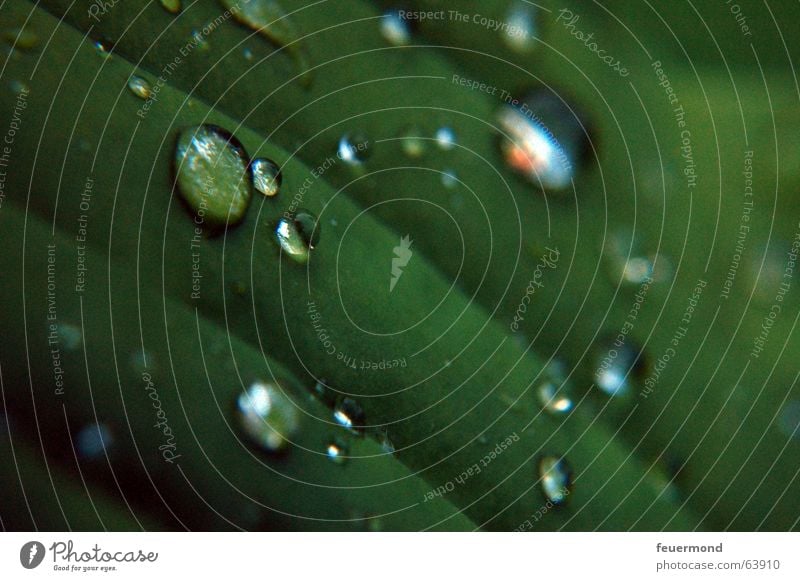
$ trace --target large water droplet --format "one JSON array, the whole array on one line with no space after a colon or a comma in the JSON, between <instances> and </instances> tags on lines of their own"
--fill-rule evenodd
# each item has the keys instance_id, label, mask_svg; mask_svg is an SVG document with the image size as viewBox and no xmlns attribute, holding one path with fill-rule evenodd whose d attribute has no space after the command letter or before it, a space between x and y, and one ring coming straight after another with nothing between
<instances>
[{"instance_id":1,"label":"large water droplet","mask_svg":"<svg viewBox=\"0 0 800 581\"><path fill-rule=\"evenodd\" d=\"M329 459L336 464L342 465L348 461L349 446L342 438L335 438L326 446L326 454Z\"/></svg>"},{"instance_id":2,"label":"large water droplet","mask_svg":"<svg viewBox=\"0 0 800 581\"><path fill-rule=\"evenodd\" d=\"M152 88L148 81L141 77L135 75L130 77L127 86L131 93L142 100L148 100L152 95Z\"/></svg>"},{"instance_id":3,"label":"large water droplet","mask_svg":"<svg viewBox=\"0 0 800 581\"><path fill-rule=\"evenodd\" d=\"M371 145L369 140L363 133L346 133L340 138L337 148L337 154L338 158L347 164L353 166L357 166L362 164L371 156Z\"/></svg>"},{"instance_id":4,"label":"large water droplet","mask_svg":"<svg viewBox=\"0 0 800 581\"><path fill-rule=\"evenodd\" d=\"M381 19L380 26L380 31L385 40L394 46L403 46L409 44L411 37L411 31L407 20L400 18L398 11L390 11L385 13Z\"/></svg>"},{"instance_id":5,"label":"large water droplet","mask_svg":"<svg viewBox=\"0 0 800 581\"><path fill-rule=\"evenodd\" d=\"M257 32L274 45L283 48L293 60L301 75L301 82L306 85L310 84L311 78L308 62L301 40L301 36L286 13L276 0L249 0L245 2L238 0L220 0L221 4L232 14L237 21Z\"/></svg>"},{"instance_id":6,"label":"large water droplet","mask_svg":"<svg viewBox=\"0 0 800 581\"><path fill-rule=\"evenodd\" d=\"M262 382L255 382L247 390L240 394L237 400L237 413L240 426L246 437L261 448L271 452L275 452L283 450L292 436L298 431L300 424L300 417L297 407L277 384Z\"/></svg>"},{"instance_id":7,"label":"large water droplet","mask_svg":"<svg viewBox=\"0 0 800 581\"><path fill-rule=\"evenodd\" d=\"M538 467L542 490L546 498L554 505L560 505L564 504L568 495L570 494L572 482L572 476L571 469L565 459L557 456L545 456L540 459Z\"/></svg>"},{"instance_id":8,"label":"large water droplet","mask_svg":"<svg viewBox=\"0 0 800 581\"><path fill-rule=\"evenodd\" d=\"M171 14L176 14L180 12L182 8L182 0L160 0L161 6Z\"/></svg>"},{"instance_id":9,"label":"large water droplet","mask_svg":"<svg viewBox=\"0 0 800 581\"><path fill-rule=\"evenodd\" d=\"M646 367L644 356L639 349L631 344L632 338L626 335L625 342L620 344L620 339L598 343L594 350L596 358L593 363L595 365L594 378L597 385L602 391L611 396L627 394L632 383L642 375Z\"/></svg>"},{"instance_id":10,"label":"large water droplet","mask_svg":"<svg viewBox=\"0 0 800 581\"><path fill-rule=\"evenodd\" d=\"M265 158L257 158L251 162L251 172L253 183L255 190L268 197L272 197L278 194L282 181L282 175L280 169L277 164L270 160Z\"/></svg>"},{"instance_id":11,"label":"large water droplet","mask_svg":"<svg viewBox=\"0 0 800 581\"><path fill-rule=\"evenodd\" d=\"M438 129L435 134L436 145L443 150L452 150L456 143L456 135L452 128L445 126Z\"/></svg>"},{"instance_id":12,"label":"large water droplet","mask_svg":"<svg viewBox=\"0 0 800 581\"><path fill-rule=\"evenodd\" d=\"M533 91L517 105L507 104L502 106L496 117L500 131L504 133L500 140L502 154L509 168L526 177L534 184L546 190L560 190L570 185L575 174L576 166L585 148L585 134L581 125L573 112L556 96L549 92Z\"/></svg>"},{"instance_id":13,"label":"large water droplet","mask_svg":"<svg viewBox=\"0 0 800 581\"><path fill-rule=\"evenodd\" d=\"M345 397L338 402L334 409L334 418L340 425L355 433L362 433L365 425L365 414L360 404L351 398Z\"/></svg>"},{"instance_id":14,"label":"large water droplet","mask_svg":"<svg viewBox=\"0 0 800 581\"><path fill-rule=\"evenodd\" d=\"M311 252L318 244L320 235L317 217L309 211L299 209L293 218L285 217L280 220L276 228L276 238L283 251L296 261L302 264L308 261Z\"/></svg>"},{"instance_id":15,"label":"large water droplet","mask_svg":"<svg viewBox=\"0 0 800 581\"><path fill-rule=\"evenodd\" d=\"M537 11L535 7L519 2L517 2L511 6L506 17L506 27L501 29L502 39L507 46L516 52L523 53L530 51L535 44Z\"/></svg>"},{"instance_id":16,"label":"large water droplet","mask_svg":"<svg viewBox=\"0 0 800 581\"><path fill-rule=\"evenodd\" d=\"M213 125L203 125L185 129L178 137L174 159L177 187L186 204L196 213L196 222L214 228L227 224L234 225L243 219L251 199L251 188L248 173L248 157L241 143L224 129Z\"/></svg>"},{"instance_id":17,"label":"large water droplet","mask_svg":"<svg viewBox=\"0 0 800 581\"><path fill-rule=\"evenodd\" d=\"M104 457L107 451L111 446L113 442L113 437L111 431L107 425L103 423L93 423L84 427L76 434L74 442L77 454L80 458L88 460L95 460Z\"/></svg>"}]
</instances>

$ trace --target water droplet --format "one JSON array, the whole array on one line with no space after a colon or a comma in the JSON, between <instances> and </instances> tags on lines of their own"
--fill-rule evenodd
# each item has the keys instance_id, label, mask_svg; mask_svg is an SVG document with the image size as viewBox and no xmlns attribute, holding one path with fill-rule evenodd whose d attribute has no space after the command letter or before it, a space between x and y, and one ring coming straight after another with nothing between
<instances>
[{"instance_id":1,"label":"water droplet","mask_svg":"<svg viewBox=\"0 0 800 581\"><path fill-rule=\"evenodd\" d=\"M347 164L353 166L357 166L362 164L370 157L371 153L370 141L363 133L353 133L355 134L346 133L340 139L338 143L337 152L338 158Z\"/></svg>"},{"instance_id":2,"label":"water droplet","mask_svg":"<svg viewBox=\"0 0 800 581\"><path fill-rule=\"evenodd\" d=\"M239 141L224 129L213 125L202 125L186 129L178 137L174 159L177 187L184 200L196 215L196 222L215 228L227 224L234 225L243 219L251 199L251 185L247 174L248 164L247 154Z\"/></svg>"},{"instance_id":3,"label":"water droplet","mask_svg":"<svg viewBox=\"0 0 800 581\"><path fill-rule=\"evenodd\" d=\"M444 126L438 129L435 134L435 139L439 148L443 150L451 150L455 146L456 138L454 131L449 127Z\"/></svg>"},{"instance_id":4,"label":"water droplet","mask_svg":"<svg viewBox=\"0 0 800 581\"><path fill-rule=\"evenodd\" d=\"M488 438L485 434L481 434L478 438L478 443L482 445L485 445L489 443L489 439Z\"/></svg>"},{"instance_id":5,"label":"water droplet","mask_svg":"<svg viewBox=\"0 0 800 581\"><path fill-rule=\"evenodd\" d=\"M277 164L270 160L265 158L257 158L251 162L251 172L253 183L255 190L268 197L272 197L278 194L282 181L282 175L280 169Z\"/></svg>"},{"instance_id":6,"label":"water droplet","mask_svg":"<svg viewBox=\"0 0 800 581\"><path fill-rule=\"evenodd\" d=\"M171 14L176 14L180 12L182 8L182 0L160 0L161 6Z\"/></svg>"},{"instance_id":7,"label":"water droplet","mask_svg":"<svg viewBox=\"0 0 800 581\"><path fill-rule=\"evenodd\" d=\"M459 180L454 170L446 170L441 173L441 181L443 186L449 189L452 189L458 186Z\"/></svg>"},{"instance_id":8,"label":"water droplet","mask_svg":"<svg viewBox=\"0 0 800 581\"><path fill-rule=\"evenodd\" d=\"M298 409L292 401L277 384L256 381L237 398L237 411L239 424L245 436L256 445L270 452L275 452L283 450L292 436L298 431L300 424L300 418Z\"/></svg>"},{"instance_id":9,"label":"water droplet","mask_svg":"<svg viewBox=\"0 0 800 581\"><path fill-rule=\"evenodd\" d=\"M250 0L246 3L239 0L220 0L221 4L231 13L238 22L257 32L268 41L278 47L283 48L288 55L292 58L301 75L301 82L307 86L311 81L311 75L306 54L302 44L301 37L292 22L278 2L274 0Z\"/></svg>"},{"instance_id":10,"label":"water droplet","mask_svg":"<svg viewBox=\"0 0 800 581\"><path fill-rule=\"evenodd\" d=\"M502 106L497 115L497 121L500 129L504 134L500 140L500 148L506 163L510 168L526 177L534 184L546 190L560 190L570 185L575 174L575 166L585 147L585 135L582 127L575 115L558 97L548 92L536 91L531 93L516 106L508 104Z\"/></svg>"},{"instance_id":11,"label":"water droplet","mask_svg":"<svg viewBox=\"0 0 800 581\"><path fill-rule=\"evenodd\" d=\"M326 446L326 454L328 458L336 464L340 465L346 463L348 459L349 448L346 442L339 438L335 438Z\"/></svg>"},{"instance_id":12,"label":"water droplet","mask_svg":"<svg viewBox=\"0 0 800 581\"><path fill-rule=\"evenodd\" d=\"M13 49L16 49L24 51L33 51L37 49L39 45L39 37L29 26L18 28L13 28L5 32L4 37L5 42Z\"/></svg>"},{"instance_id":13,"label":"water droplet","mask_svg":"<svg viewBox=\"0 0 800 581\"><path fill-rule=\"evenodd\" d=\"M316 216L305 210L298 210L293 219L285 217L280 220L276 229L276 238L283 251L296 261L302 264L308 261L311 252L317 245L319 241L319 228Z\"/></svg>"},{"instance_id":14,"label":"water droplet","mask_svg":"<svg viewBox=\"0 0 800 581\"><path fill-rule=\"evenodd\" d=\"M141 77L135 75L130 77L127 86L131 93L142 100L148 100L152 95L152 88L148 81Z\"/></svg>"},{"instance_id":15,"label":"water droplet","mask_svg":"<svg viewBox=\"0 0 800 581\"><path fill-rule=\"evenodd\" d=\"M548 377L540 382L537 388L537 392L540 401L545 410L554 415L560 415L565 414L572 410L574 403L567 393L567 388L566 384L557 382Z\"/></svg>"},{"instance_id":16,"label":"water droplet","mask_svg":"<svg viewBox=\"0 0 800 581\"><path fill-rule=\"evenodd\" d=\"M596 355L594 377L597 386L605 393L610 396L623 395L627 393L632 382L641 376L646 366L644 356L639 349L630 344L631 337L627 336L624 344L618 345L613 341L607 341L599 344L594 350Z\"/></svg>"},{"instance_id":17,"label":"water droplet","mask_svg":"<svg viewBox=\"0 0 800 581\"><path fill-rule=\"evenodd\" d=\"M113 49L113 45L111 42L104 39L97 39L93 44L95 50L101 57L105 59L110 58Z\"/></svg>"},{"instance_id":18,"label":"water droplet","mask_svg":"<svg viewBox=\"0 0 800 581\"><path fill-rule=\"evenodd\" d=\"M394 46L403 46L409 44L411 37L411 31L407 20L401 18L398 11L390 11L385 13L381 19L380 26L380 31L385 40L390 44Z\"/></svg>"},{"instance_id":19,"label":"water droplet","mask_svg":"<svg viewBox=\"0 0 800 581\"><path fill-rule=\"evenodd\" d=\"M782 434L789 438L800 440L800 400L794 400L787 403L781 412L778 422L778 427Z\"/></svg>"},{"instance_id":20,"label":"water droplet","mask_svg":"<svg viewBox=\"0 0 800 581\"><path fill-rule=\"evenodd\" d=\"M425 153L426 147L426 140L422 137L422 133L415 125L407 128L400 134L401 142L401 146L404 153L410 157L415 158L419 158Z\"/></svg>"},{"instance_id":21,"label":"water droplet","mask_svg":"<svg viewBox=\"0 0 800 581\"><path fill-rule=\"evenodd\" d=\"M502 39L509 48L517 52L522 53L530 51L533 47L535 43L536 29L536 9L532 6L517 2L510 9L506 17L506 27L501 29Z\"/></svg>"},{"instance_id":22,"label":"water droplet","mask_svg":"<svg viewBox=\"0 0 800 581\"><path fill-rule=\"evenodd\" d=\"M113 438L111 431L107 425L103 423L93 423L84 427L76 434L74 442L77 454L80 458L88 460L95 460L104 457L107 451L112 446Z\"/></svg>"},{"instance_id":23,"label":"water droplet","mask_svg":"<svg viewBox=\"0 0 800 581\"><path fill-rule=\"evenodd\" d=\"M245 47L242 52L244 58L249 61L253 60L254 56L253 51L249 48Z\"/></svg>"},{"instance_id":24,"label":"water droplet","mask_svg":"<svg viewBox=\"0 0 800 581\"><path fill-rule=\"evenodd\" d=\"M572 474L569 466L565 459L555 456L545 456L540 459L538 469L543 493L548 500L555 505L560 505L564 504L568 495L570 494L572 482Z\"/></svg>"},{"instance_id":25,"label":"water droplet","mask_svg":"<svg viewBox=\"0 0 800 581\"><path fill-rule=\"evenodd\" d=\"M341 425L354 433L362 433L365 425L365 415L363 410L359 404L352 398L345 397L338 402L334 409L334 419Z\"/></svg>"}]
</instances>

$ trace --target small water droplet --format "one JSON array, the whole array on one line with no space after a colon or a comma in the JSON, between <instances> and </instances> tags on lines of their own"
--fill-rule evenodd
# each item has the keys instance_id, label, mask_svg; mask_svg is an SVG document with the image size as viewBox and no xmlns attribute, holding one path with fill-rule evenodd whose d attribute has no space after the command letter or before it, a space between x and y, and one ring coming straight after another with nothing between
<instances>
[{"instance_id":1,"label":"small water droplet","mask_svg":"<svg viewBox=\"0 0 800 581\"><path fill-rule=\"evenodd\" d=\"M549 92L533 91L517 105L504 104L496 115L500 130L504 133L500 140L500 149L508 167L527 178L532 183L546 190L561 190L570 185L575 174L575 166L584 150L586 137L580 122L572 111L556 96Z\"/></svg>"},{"instance_id":2,"label":"small water droplet","mask_svg":"<svg viewBox=\"0 0 800 581\"><path fill-rule=\"evenodd\" d=\"M308 260L311 252L317 245L319 241L319 226L316 216L305 210L298 210L293 219L285 217L280 220L275 231L277 240L283 251L296 261L304 265Z\"/></svg>"},{"instance_id":3,"label":"small water droplet","mask_svg":"<svg viewBox=\"0 0 800 581\"><path fill-rule=\"evenodd\" d=\"M632 338L628 336L625 343L618 345L613 341L607 340L598 344L594 349L596 356L594 362L595 366L594 377L597 387L610 396L626 395L633 381L640 377L646 367L644 356L639 349L631 345Z\"/></svg>"},{"instance_id":4,"label":"small water droplet","mask_svg":"<svg viewBox=\"0 0 800 581\"><path fill-rule=\"evenodd\" d=\"M800 440L800 400L792 400L787 403L781 412L778 422L778 427L782 434L789 438Z\"/></svg>"},{"instance_id":5,"label":"small water droplet","mask_svg":"<svg viewBox=\"0 0 800 581\"><path fill-rule=\"evenodd\" d=\"M13 49L25 51L35 51L39 45L39 36L28 26L13 28L5 32L4 37L5 42Z\"/></svg>"},{"instance_id":6,"label":"small water droplet","mask_svg":"<svg viewBox=\"0 0 800 581\"><path fill-rule=\"evenodd\" d=\"M135 75L130 77L127 86L131 93L142 100L148 100L152 95L152 88L148 81L141 77Z\"/></svg>"},{"instance_id":7,"label":"small water droplet","mask_svg":"<svg viewBox=\"0 0 800 581\"><path fill-rule=\"evenodd\" d=\"M506 17L506 22L507 26L501 29L502 39L508 47L516 52L521 53L529 52L533 47L535 43L536 29L536 21L537 13L535 7L520 2L516 2L510 9Z\"/></svg>"},{"instance_id":8,"label":"small water droplet","mask_svg":"<svg viewBox=\"0 0 800 581\"><path fill-rule=\"evenodd\" d=\"M567 393L566 384L561 384L548 377L539 383L537 390L540 402L546 411L554 415L562 415L567 413L572 410L574 403Z\"/></svg>"},{"instance_id":9,"label":"small water droplet","mask_svg":"<svg viewBox=\"0 0 800 581\"><path fill-rule=\"evenodd\" d=\"M446 126L438 129L435 134L435 139L438 147L443 150L452 150L456 143L456 138L455 133L452 128Z\"/></svg>"},{"instance_id":10,"label":"small water droplet","mask_svg":"<svg viewBox=\"0 0 800 581\"><path fill-rule=\"evenodd\" d=\"M423 138L422 133L416 126L410 126L403 131L400 135L401 141L401 146L404 153L410 157L415 158L419 158L425 153L426 147L426 140Z\"/></svg>"},{"instance_id":11,"label":"small water droplet","mask_svg":"<svg viewBox=\"0 0 800 581\"><path fill-rule=\"evenodd\" d=\"M337 154L338 158L347 164L353 166L357 166L362 164L371 156L371 145L369 140L363 133L345 133L339 140L337 148Z\"/></svg>"},{"instance_id":12,"label":"small water droplet","mask_svg":"<svg viewBox=\"0 0 800 581\"><path fill-rule=\"evenodd\" d=\"M107 425L103 423L92 423L82 428L76 435L74 441L77 454L80 458L88 460L95 460L103 457L113 444L113 436L111 431Z\"/></svg>"},{"instance_id":13,"label":"small water droplet","mask_svg":"<svg viewBox=\"0 0 800 581\"><path fill-rule=\"evenodd\" d=\"M635 285L640 285L653 280L655 273L653 261L648 254L639 248L640 243L634 239L633 234L626 228L609 237L603 253L612 284L616 285L620 283ZM666 259L659 255L659 277L664 278L664 271L669 269Z\"/></svg>"},{"instance_id":14,"label":"small water droplet","mask_svg":"<svg viewBox=\"0 0 800 581\"><path fill-rule=\"evenodd\" d=\"M237 398L237 412L239 424L245 436L252 442L261 448L271 452L275 452L283 450L292 436L298 431L300 424L299 410L278 384L256 381Z\"/></svg>"},{"instance_id":15,"label":"small water droplet","mask_svg":"<svg viewBox=\"0 0 800 581\"><path fill-rule=\"evenodd\" d=\"M485 434L481 434L478 438L478 443L482 445L484 445L488 444L489 440L487 436Z\"/></svg>"},{"instance_id":16,"label":"small water droplet","mask_svg":"<svg viewBox=\"0 0 800 581\"><path fill-rule=\"evenodd\" d=\"M195 221L213 228L239 223L244 217L251 199L251 185L247 172L249 161L243 146L235 137L223 129L213 125L202 125L185 129L178 137L174 158L177 187L183 199L196 215Z\"/></svg>"},{"instance_id":17,"label":"small water droplet","mask_svg":"<svg viewBox=\"0 0 800 581\"><path fill-rule=\"evenodd\" d=\"M411 31L407 20L401 18L399 12L393 10L385 13L381 19L380 24L380 31L385 40L390 44L394 46L403 46L409 44L411 37Z\"/></svg>"},{"instance_id":18,"label":"small water droplet","mask_svg":"<svg viewBox=\"0 0 800 581\"><path fill-rule=\"evenodd\" d=\"M8 84L12 92L18 95L22 94L26 94L30 93L30 88L27 84L22 81L17 80L13 80Z\"/></svg>"},{"instance_id":19,"label":"small water droplet","mask_svg":"<svg viewBox=\"0 0 800 581\"><path fill-rule=\"evenodd\" d=\"M193 44L198 51L203 52L207 52L210 48L210 44L206 36L201 29L193 29L190 34L191 34L193 40Z\"/></svg>"},{"instance_id":20,"label":"small water droplet","mask_svg":"<svg viewBox=\"0 0 800 581\"><path fill-rule=\"evenodd\" d=\"M161 6L171 14L176 14L180 12L182 8L182 0L160 0Z\"/></svg>"},{"instance_id":21,"label":"small water droplet","mask_svg":"<svg viewBox=\"0 0 800 581\"><path fill-rule=\"evenodd\" d=\"M270 160L265 158L257 158L251 162L251 172L253 183L255 190L268 197L272 197L278 194L282 181L282 175L280 169L277 164Z\"/></svg>"},{"instance_id":22,"label":"small water droplet","mask_svg":"<svg viewBox=\"0 0 800 581\"><path fill-rule=\"evenodd\" d=\"M326 446L326 454L329 459L336 464L342 465L347 462L348 458L349 450L348 444L343 439L335 438Z\"/></svg>"},{"instance_id":23,"label":"small water droplet","mask_svg":"<svg viewBox=\"0 0 800 581\"><path fill-rule=\"evenodd\" d=\"M341 425L354 433L362 433L365 425L365 415L363 410L358 402L351 398L345 397L338 402L334 409L334 419Z\"/></svg>"},{"instance_id":24,"label":"small water droplet","mask_svg":"<svg viewBox=\"0 0 800 581\"><path fill-rule=\"evenodd\" d=\"M570 494L572 482L572 474L571 469L565 459L555 456L545 456L540 459L538 467L542 490L546 498L554 505L560 505L564 504L568 495Z\"/></svg>"},{"instance_id":25,"label":"small water droplet","mask_svg":"<svg viewBox=\"0 0 800 581\"><path fill-rule=\"evenodd\" d=\"M253 51L249 48L245 47L242 52L244 58L249 61L253 60L254 56Z\"/></svg>"},{"instance_id":26,"label":"small water droplet","mask_svg":"<svg viewBox=\"0 0 800 581\"><path fill-rule=\"evenodd\" d=\"M113 49L113 45L111 42L104 39L99 39L94 41L93 45L95 50L101 57L105 59L110 58Z\"/></svg>"},{"instance_id":27,"label":"small water droplet","mask_svg":"<svg viewBox=\"0 0 800 581\"><path fill-rule=\"evenodd\" d=\"M382 427L379 431L379 441L383 450L387 454L394 454L396 450L395 446L389 435L388 428Z\"/></svg>"}]
</instances>

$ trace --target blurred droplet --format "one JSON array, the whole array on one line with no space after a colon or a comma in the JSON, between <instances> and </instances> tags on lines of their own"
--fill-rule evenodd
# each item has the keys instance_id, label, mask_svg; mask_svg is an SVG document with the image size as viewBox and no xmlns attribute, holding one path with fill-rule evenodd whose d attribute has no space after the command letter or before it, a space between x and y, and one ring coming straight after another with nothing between
<instances>
[{"instance_id":1,"label":"blurred droplet","mask_svg":"<svg viewBox=\"0 0 800 581\"><path fill-rule=\"evenodd\" d=\"M282 181L282 175L279 167L271 160L264 158L257 158L251 162L251 172L253 183L255 190L268 197L272 197L278 194Z\"/></svg>"},{"instance_id":2,"label":"blurred droplet","mask_svg":"<svg viewBox=\"0 0 800 581\"><path fill-rule=\"evenodd\" d=\"M300 426L300 416L297 408L294 403L277 384L257 381L237 397L237 410L238 422L245 436L253 443L261 448L271 452L275 452L283 450L291 438L298 430Z\"/></svg>"},{"instance_id":3,"label":"blurred droplet","mask_svg":"<svg viewBox=\"0 0 800 581\"><path fill-rule=\"evenodd\" d=\"M456 143L456 138L455 133L452 128L445 126L438 129L435 134L436 145L443 150L452 150Z\"/></svg>"},{"instance_id":4,"label":"blurred droplet","mask_svg":"<svg viewBox=\"0 0 800 581\"><path fill-rule=\"evenodd\" d=\"M83 339L81 328L75 325L68 323L59 323L57 327L58 338L61 346L66 350L75 350L81 346Z\"/></svg>"},{"instance_id":5,"label":"blurred droplet","mask_svg":"<svg viewBox=\"0 0 800 581\"><path fill-rule=\"evenodd\" d=\"M346 442L339 438L335 438L326 446L326 454L329 459L336 464L340 465L346 463L348 459L349 448Z\"/></svg>"},{"instance_id":6,"label":"blurred droplet","mask_svg":"<svg viewBox=\"0 0 800 581\"><path fill-rule=\"evenodd\" d=\"M401 146L404 153L410 157L415 158L419 158L425 153L426 147L426 142L422 135L422 133L415 125L407 128L400 134L401 142Z\"/></svg>"},{"instance_id":7,"label":"blurred droplet","mask_svg":"<svg viewBox=\"0 0 800 581\"><path fill-rule=\"evenodd\" d=\"M357 166L362 164L368 159L371 154L370 141L366 136L360 133L351 134L346 132L340 139L338 143L337 152L338 158L347 164L353 166Z\"/></svg>"},{"instance_id":8,"label":"blurred droplet","mask_svg":"<svg viewBox=\"0 0 800 581\"><path fill-rule=\"evenodd\" d=\"M254 57L253 51L249 48L245 47L242 52L243 57L248 61L251 61Z\"/></svg>"},{"instance_id":9,"label":"blurred droplet","mask_svg":"<svg viewBox=\"0 0 800 581\"><path fill-rule=\"evenodd\" d=\"M546 190L562 190L572 183L580 157L585 147L585 134L580 122L572 111L556 96L549 92L534 91L516 105L506 104L501 107L497 115L497 122L502 133L500 141L501 152L509 168L526 177L535 185Z\"/></svg>"},{"instance_id":10,"label":"blurred droplet","mask_svg":"<svg viewBox=\"0 0 800 581\"><path fill-rule=\"evenodd\" d=\"M394 46L403 46L409 44L411 37L411 31L408 22L400 17L398 11L388 11L382 17L380 23L380 31L385 40L390 44Z\"/></svg>"},{"instance_id":11,"label":"blurred droplet","mask_svg":"<svg viewBox=\"0 0 800 581\"><path fill-rule=\"evenodd\" d=\"M778 421L778 427L782 434L789 438L800 440L800 400L793 400L788 402L780 413Z\"/></svg>"},{"instance_id":12,"label":"blurred droplet","mask_svg":"<svg viewBox=\"0 0 800 581\"><path fill-rule=\"evenodd\" d=\"M39 46L39 36L28 26L23 27L17 27L6 31L3 36L5 42L13 49L31 52L37 50Z\"/></svg>"},{"instance_id":13,"label":"blurred droplet","mask_svg":"<svg viewBox=\"0 0 800 581\"><path fill-rule=\"evenodd\" d=\"M443 186L448 189L452 189L459 185L459 180L454 170L450 169L441 172L441 181Z\"/></svg>"},{"instance_id":14,"label":"blurred droplet","mask_svg":"<svg viewBox=\"0 0 800 581\"><path fill-rule=\"evenodd\" d=\"M141 349L137 349L130 355L130 365L133 370L139 374L147 372L153 373L156 369L156 359L154 354L146 350Z\"/></svg>"},{"instance_id":15,"label":"blurred droplet","mask_svg":"<svg viewBox=\"0 0 800 581\"><path fill-rule=\"evenodd\" d=\"M161 6L171 14L176 14L180 12L182 8L182 0L160 0Z\"/></svg>"},{"instance_id":16,"label":"blurred droplet","mask_svg":"<svg viewBox=\"0 0 800 581\"><path fill-rule=\"evenodd\" d=\"M501 29L502 38L505 44L511 49L519 53L525 53L530 51L533 47L535 43L536 31L536 19L537 15L536 8L528 4L517 1L511 6L506 17L506 26Z\"/></svg>"},{"instance_id":17,"label":"blurred droplet","mask_svg":"<svg viewBox=\"0 0 800 581\"><path fill-rule=\"evenodd\" d=\"M207 52L210 48L210 44L202 30L197 29L193 29L190 33L192 37L192 41L197 50L201 52Z\"/></svg>"},{"instance_id":18,"label":"blurred droplet","mask_svg":"<svg viewBox=\"0 0 800 581\"><path fill-rule=\"evenodd\" d=\"M642 249L640 241L634 238L632 231L626 229L622 229L609 236L603 252L603 258L612 283L615 285L620 284L641 285L649 281L654 283L655 272L653 260L647 252ZM659 263L659 278L668 279L671 268L665 256L660 255L656 258Z\"/></svg>"},{"instance_id":19,"label":"blurred droplet","mask_svg":"<svg viewBox=\"0 0 800 581\"><path fill-rule=\"evenodd\" d=\"M74 441L76 452L79 458L87 460L95 460L104 457L107 451L112 446L113 438L111 431L107 425L103 423L91 423L80 430L76 435Z\"/></svg>"},{"instance_id":20,"label":"blurred droplet","mask_svg":"<svg viewBox=\"0 0 800 581\"><path fill-rule=\"evenodd\" d=\"M195 222L214 228L220 226L237 224L243 219L251 199L251 186L247 171L249 162L246 152L240 142L230 133L215 125L201 125L186 129L179 135L175 149L174 160L177 187L183 199L196 215Z\"/></svg>"},{"instance_id":21,"label":"blurred droplet","mask_svg":"<svg viewBox=\"0 0 800 581\"><path fill-rule=\"evenodd\" d=\"M142 100L148 100L152 95L152 86L143 78L135 75L130 77L127 86L131 93Z\"/></svg>"},{"instance_id":22,"label":"blurred droplet","mask_svg":"<svg viewBox=\"0 0 800 581\"><path fill-rule=\"evenodd\" d=\"M543 456L539 462L539 476L541 483L542 490L546 498L554 505L561 505L565 503L567 497L570 493L572 482L572 477L571 470L567 462L563 458L555 456Z\"/></svg>"},{"instance_id":23,"label":"blurred droplet","mask_svg":"<svg viewBox=\"0 0 800 581\"><path fill-rule=\"evenodd\" d=\"M309 211L303 210L298 210L294 218L285 217L280 220L275 231L278 243L283 251L293 259L302 264L308 261L311 252L318 244L320 235L317 217Z\"/></svg>"},{"instance_id":24,"label":"blurred droplet","mask_svg":"<svg viewBox=\"0 0 800 581\"><path fill-rule=\"evenodd\" d=\"M362 433L365 425L365 415L363 410L358 402L351 398L345 397L338 402L334 409L334 418L336 422L354 433Z\"/></svg>"}]
</instances>

